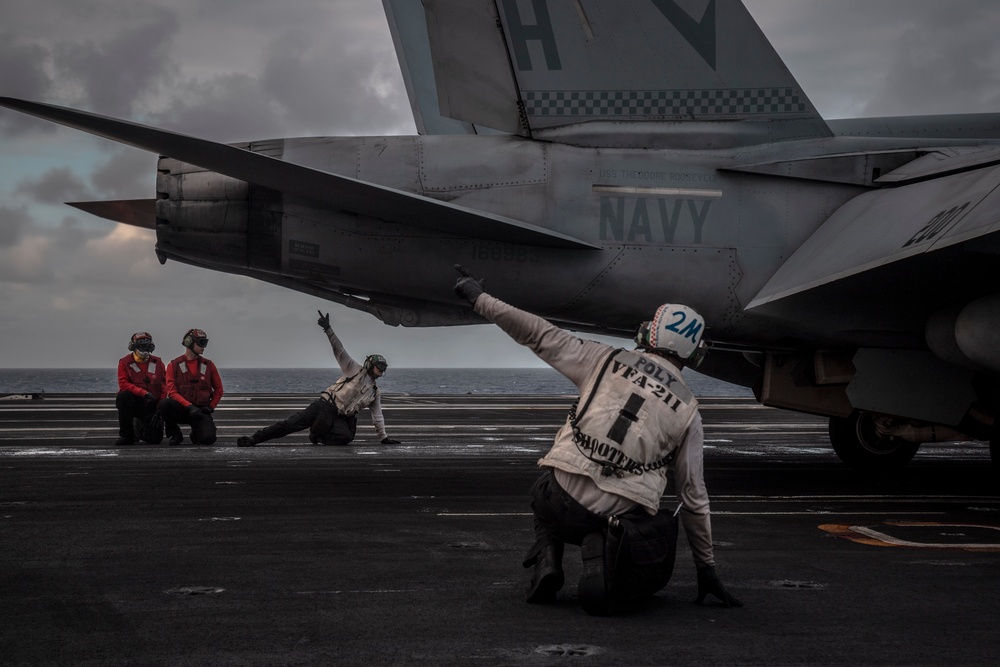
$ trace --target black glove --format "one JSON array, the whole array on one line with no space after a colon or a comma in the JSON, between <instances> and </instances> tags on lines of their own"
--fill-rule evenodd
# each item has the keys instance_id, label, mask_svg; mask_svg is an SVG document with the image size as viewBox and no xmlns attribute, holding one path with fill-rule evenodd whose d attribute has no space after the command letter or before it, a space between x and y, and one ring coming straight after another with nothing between
<instances>
[{"instance_id":1,"label":"black glove","mask_svg":"<svg viewBox=\"0 0 1000 667\"><path fill-rule=\"evenodd\" d=\"M706 596L710 594L720 599L725 607L742 607L744 604L727 592L717 575L714 566L708 565L697 568L698 590L698 597L696 603L701 604L704 600Z\"/></svg>"},{"instance_id":2,"label":"black glove","mask_svg":"<svg viewBox=\"0 0 1000 667\"><path fill-rule=\"evenodd\" d=\"M147 392L144 399L146 412L155 412L158 402L155 396L151 393Z\"/></svg>"},{"instance_id":3,"label":"black glove","mask_svg":"<svg viewBox=\"0 0 1000 667\"><path fill-rule=\"evenodd\" d=\"M205 406L201 408L201 412L206 415L210 414L214 412L214 408L210 406Z\"/></svg>"},{"instance_id":4,"label":"black glove","mask_svg":"<svg viewBox=\"0 0 1000 667\"><path fill-rule=\"evenodd\" d=\"M477 280L471 276L468 272L462 265L456 264L455 268L461 276L457 281L454 287L456 295L467 300L474 305L477 299L484 291L484 280Z\"/></svg>"},{"instance_id":5,"label":"black glove","mask_svg":"<svg viewBox=\"0 0 1000 667\"><path fill-rule=\"evenodd\" d=\"M192 404L187 407L187 410L190 418L200 419L203 413L201 408Z\"/></svg>"},{"instance_id":6,"label":"black glove","mask_svg":"<svg viewBox=\"0 0 1000 667\"><path fill-rule=\"evenodd\" d=\"M325 331L330 330L330 323L329 312L325 315L320 311L318 309L319 317L317 324Z\"/></svg>"},{"instance_id":7,"label":"black glove","mask_svg":"<svg viewBox=\"0 0 1000 667\"><path fill-rule=\"evenodd\" d=\"M393 439L393 438L387 436L382 441L381 439L381 444L390 445L401 444L401 441Z\"/></svg>"}]
</instances>

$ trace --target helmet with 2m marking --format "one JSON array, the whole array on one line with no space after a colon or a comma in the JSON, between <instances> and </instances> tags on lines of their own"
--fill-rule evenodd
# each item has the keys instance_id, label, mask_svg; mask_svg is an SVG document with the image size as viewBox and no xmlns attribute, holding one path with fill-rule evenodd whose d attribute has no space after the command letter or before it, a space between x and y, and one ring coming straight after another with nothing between
<instances>
[{"instance_id":1,"label":"helmet with 2m marking","mask_svg":"<svg viewBox=\"0 0 1000 667\"><path fill-rule=\"evenodd\" d=\"M704 357L708 349L703 339L705 326L703 318L693 309L685 305L668 303L659 306L651 321L641 323L634 340L639 347L676 356L692 367L696 367Z\"/></svg>"}]
</instances>

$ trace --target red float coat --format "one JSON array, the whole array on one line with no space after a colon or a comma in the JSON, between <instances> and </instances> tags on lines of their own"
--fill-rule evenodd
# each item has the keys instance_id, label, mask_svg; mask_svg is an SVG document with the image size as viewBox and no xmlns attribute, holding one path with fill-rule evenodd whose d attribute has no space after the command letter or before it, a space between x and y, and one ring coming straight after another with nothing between
<instances>
[{"instance_id":1,"label":"red float coat","mask_svg":"<svg viewBox=\"0 0 1000 667\"><path fill-rule=\"evenodd\" d=\"M223 387L217 368L211 360L200 356L188 361L186 355L181 355L170 362L166 370L166 384L167 396L185 407L193 405L200 407L209 406L214 409L222 399Z\"/></svg>"},{"instance_id":2,"label":"red float coat","mask_svg":"<svg viewBox=\"0 0 1000 667\"><path fill-rule=\"evenodd\" d=\"M141 398L150 393L158 400L163 397L165 378L165 370L163 362L159 357L152 355L145 361L140 361L136 359L134 354L131 352L119 361L117 374L119 391L127 391Z\"/></svg>"}]
</instances>

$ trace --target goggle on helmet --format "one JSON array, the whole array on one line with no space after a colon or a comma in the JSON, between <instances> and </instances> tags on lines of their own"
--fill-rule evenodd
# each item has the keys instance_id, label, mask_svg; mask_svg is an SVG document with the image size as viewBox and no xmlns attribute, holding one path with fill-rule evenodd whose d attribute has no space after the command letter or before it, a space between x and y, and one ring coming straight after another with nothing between
<instances>
[{"instance_id":1,"label":"goggle on helmet","mask_svg":"<svg viewBox=\"0 0 1000 667\"><path fill-rule=\"evenodd\" d=\"M705 326L703 318L691 308L680 304L663 304L657 310L652 320L641 324L635 337L635 342L640 347L660 351L676 356L692 367L697 367L707 352L707 346L703 339Z\"/></svg>"},{"instance_id":2,"label":"goggle on helmet","mask_svg":"<svg viewBox=\"0 0 1000 667\"><path fill-rule=\"evenodd\" d=\"M372 368L378 368L383 373L385 373L387 369L387 360L381 355L373 354L366 357L363 366L366 372L370 372Z\"/></svg>"},{"instance_id":3,"label":"goggle on helmet","mask_svg":"<svg viewBox=\"0 0 1000 667\"><path fill-rule=\"evenodd\" d=\"M195 344L203 348L207 347L209 340L206 333L202 330L198 329L189 329L186 333L183 339L182 344L185 348L192 349Z\"/></svg>"},{"instance_id":4,"label":"goggle on helmet","mask_svg":"<svg viewBox=\"0 0 1000 667\"><path fill-rule=\"evenodd\" d=\"M147 332L135 332L132 336L128 345L128 351L137 352L141 358L145 359L155 350L155 346L153 342L151 334Z\"/></svg>"}]
</instances>

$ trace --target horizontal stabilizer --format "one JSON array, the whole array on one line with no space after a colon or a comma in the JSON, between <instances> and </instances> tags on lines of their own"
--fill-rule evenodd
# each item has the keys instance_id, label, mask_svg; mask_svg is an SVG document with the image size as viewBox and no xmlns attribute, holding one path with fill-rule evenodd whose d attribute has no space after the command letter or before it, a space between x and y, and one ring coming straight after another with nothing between
<instances>
[{"instance_id":1,"label":"horizontal stabilizer","mask_svg":"<svg viewBox=\"0 0 1000 667\"><path fill-rule=\"evenodd\" d=\"M155 230L156 220L155 199L150 199L133 200L98 201L88 202L67 202L67 204L98 217L132 226Z\"/></svg>"},{"instance_id":2,"label":"horizontal stabilizer","mask_svg":"<svg viewBox=\"0 0 1000 667\"><path fill-rule=\"evenodd\" d=\"M765 315L772 309L771 305L798 294L823 286L830 286L833 294L839 281L906 260L911 272L919 271L924 257L961 243L970 251L985 251L992 246L984 237L1000 231L1000 165L975 170L895 188L880 189L858 196L841 207L804 243L786 261L748 306ZM873 292L881 290L871 282ZM963 268L956 265L951 274Z\"/></svg>"},{"instance_id":3,"label":"horizontal stabilizer","mask_svg":"<svg viewBox=\"0 0 1000 667\"><path fill-rule=\"evenodd\" d=\"M502 216L457 206L426 197L294 164L232 146L130 122L57 106L4 97L0 97L0 105L128 145L199 166L235 178L360 215L446 234L528 245L562 248L592 249L596 246L564 234Z\"/></svg>"},{"instance_id":4,"label":"horizontal stabilizer","mask_svg":"<svg viewBox=\"0 0 1000 667\"><path fill-rule=\"evenodd\" d=\"M877 184L900 184L957 173L1000 163L1000 147L971 146L969 147L953 147L937 149L894 170L875 180Z\"/></svg>"}]
</instances>

